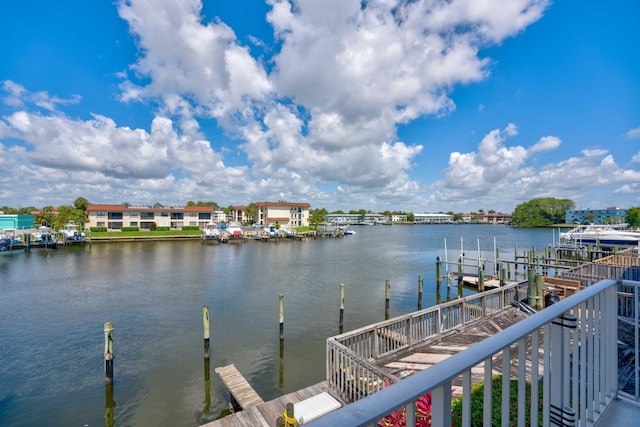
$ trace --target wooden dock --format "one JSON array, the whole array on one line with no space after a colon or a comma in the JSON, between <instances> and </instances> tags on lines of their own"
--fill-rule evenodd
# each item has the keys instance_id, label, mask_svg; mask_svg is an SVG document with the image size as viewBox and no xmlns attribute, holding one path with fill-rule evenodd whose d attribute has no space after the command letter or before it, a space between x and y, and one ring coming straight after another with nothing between
<instances>
[{"instance_id":1,"label":"wooden dock","mask_svg":"<svg viewBox=\"0 0 640 427\"><path fill-rule=\"evenodd\" d=\"M215 372L219 374L223 382L233 397L243 410L264 403L263 399L257 393L237 369L234 364L216 368Z\"/></svg>"},{"instance_id":2,"label":"wooden dock","mask_svg":"<svg viewBox=\"0 0 640 427\"><path fill-rule=\"evenodd\" d=\"M458 352L466 349L522 320L529 315L512 307L510 307L471 323L461 328L438 335L420 345L404 352L395 354L391 357L376 360L374 363L390 374L400 378L405 378L417 372L428 368ZM472 369L472 383L484 381L484 365L482 364ZM492 370L494 374L502 374L502 357L499 353L492 362ZM517 352L511 352L511 368L512 372L517 373ZM461 394L462 379L458 378L453 381L454 394ZM527 357L527 378L531 377L531 368L530 357ZM527 353L531 351L531 343L527 341Z\"/></svg>"},{"instance_id":3,"label":"wooden dock","mask_svg":"<svg viewBox=\"0 0 640 427\"><path fill-rule=\"evenodd\" d=\"M291 403L295 404L318 395L323 392L327 392L328 388L327 381L322 382L280 397L270 401L257 404L241 411L231 414L223 418L205 424L200 427L275 427L277 418L282 415L286 408L287 403Z\"/></svg>"}]
</instances>

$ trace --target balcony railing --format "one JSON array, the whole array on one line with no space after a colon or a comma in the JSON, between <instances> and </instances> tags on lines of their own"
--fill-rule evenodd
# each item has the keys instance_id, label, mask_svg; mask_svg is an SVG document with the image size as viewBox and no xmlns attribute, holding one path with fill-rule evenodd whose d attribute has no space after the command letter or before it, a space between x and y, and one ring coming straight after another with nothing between
<instances>
[{"instance_id":1,"label":"balcony railing","mask_svg":"<svg viewBox=\"0 0 640 427\"><path fill-rule=\"evenodd\" d=\"M431 393L431 422L433 426L452 426L451 393L453 380L462 377L462 426L471 425L471 401L472 369L484 364L484 397L482 402L485 425L492 425L492 366L495 357L502 356L502 390L509 390L511 380L517 380L516 407L517 426L538 425L581 426L594 424L618 392L618 285L631 292L632 301L627 304L638 308L639 282L604 280L562 300L469 348L458 353L431 367L399 381L376 373L371 359L413 344L427 334L448 328L493 307L487 298L479 305L464 301L464 305L440 307L436 314L420 312L380 325L357 341L353 333L341 335L341 341L328 344L328 379L344 396L356 401L309 424L314 427L327 426L375 426L380 419L397 410L406 409L407 426L415 426L416 402L423 395ZM638 400L638 310L626 310L634 315L633 319L631 375L635 385L629 396ZM514 403L508 391L501 394L500 401L503 427L510 425L509 412ZM504 294L498 301L507 301ZM357 378L356 382L347 380Z\"/></svg>"},{"instance_id":2,"label":"balcony railing","mask_svg":"<svg viewBox=\"0 0 640 427\"><path fill-rule=\"evenodd\" d=\"M515 283L499 288L452 301L358 329L327 339L327 378L330 389L345 402L353 402L380 390L386 385L396 383L399 379L385 372L371 362L424 343L428 339L444 332L459 328L475 320L499 311L510 305L511 301L523 299L526 295L526 284Z\"/></svg>"}]
</instances>

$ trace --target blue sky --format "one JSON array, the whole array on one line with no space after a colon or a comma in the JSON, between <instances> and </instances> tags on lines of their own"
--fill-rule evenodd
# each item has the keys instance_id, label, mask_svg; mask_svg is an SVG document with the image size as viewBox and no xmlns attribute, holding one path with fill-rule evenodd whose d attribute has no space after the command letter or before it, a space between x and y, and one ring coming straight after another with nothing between
<instances>
[{"instance_id":1,"label":"blue sky","mask_svg":"<svg viewBox=\"0 0 640 427\"><path fill-rule=\"evenodd\" d=\"M281 200L311 203L312 208L390 210L420 212L493 210L510 213L519 204L536 197L569 198L580 208L629 207L640 205L640 4L623 0L611 5L596 1L496 0L411 1L299 0L237 1L141 0L101 2L27 0L0 4L0 206L37 206L70 204L79 196L95 203L113 203L181 205L191 200L214 201L224 206Z\"/></svg>"}]
</instances>

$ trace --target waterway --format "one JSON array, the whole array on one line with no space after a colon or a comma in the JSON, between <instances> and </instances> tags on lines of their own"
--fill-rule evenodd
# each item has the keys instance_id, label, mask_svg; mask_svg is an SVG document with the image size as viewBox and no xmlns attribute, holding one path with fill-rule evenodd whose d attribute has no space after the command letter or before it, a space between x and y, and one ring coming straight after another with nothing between
<instances>
[{"instance_id":1,"label":"waterway","mask_svg":"<svg viewBox=\"0 0 640 427\"><path fill-rule=\"evenodd\" d=\"M345 331L385 319L385 280L391 281L390 317L416 310L419 275L424 277L423 308L436 304L435 257L445 258L445 239L449 261L456 260L462 246L467 256L477 257L478 241L483 258L493 260L494 240L502 258L513 259L514 249L542 249L554 241L551 229L521 229L488 225L397 225L352 227L357 233L343 238L298 241L203 244L197 241L104 243L58 250L42 249L0 254L0 426L197 426L215 419L227 408L229 396L213 368L233 363L266 401L325 379L325 338L338 334L340 285L345 284ZM113 321L115 354L113 400L105 393L103 324ZM210 306L211 336L210 382L204 377L202 305ZM281 353L279 335L279 294L284 294L284 346ZM446 284L441 287L441 300L447 299ZM458 297L456 287L452 285L450 298Z\"/></svg>"}]
</instances>

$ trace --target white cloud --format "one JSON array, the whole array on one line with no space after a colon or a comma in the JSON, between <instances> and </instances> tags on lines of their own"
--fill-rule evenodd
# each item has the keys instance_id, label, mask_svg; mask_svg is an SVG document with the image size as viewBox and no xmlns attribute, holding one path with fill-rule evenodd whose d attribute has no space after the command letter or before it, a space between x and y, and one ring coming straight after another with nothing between
<instances>
[{"instance_id":1,"label":"white cloud","mask_svg":"<svg viewBox=\"0 0 640 427\"><path fill-rule=\"evenodd\" d=\"M627 139L640 139L640 127L638 128L632 129L628 131L625 135Z\"/></svg>"},{"instance_id":2,"label":"white cloud","mask_svg":"<svg viewBox=\"0 0 640 427\"><path fill-rule=\"evenodd\" d=\"M350 193L370 207L396 200L422 201L420 184L408 175L426 145L410 145L398 140L397 127L422 116L450 114L456 108L449 95L455 86L487 79L491 60L478 55L479 50L513 36L540 18L549 3L545 0L514 0L496 7L495 1L457 0L449 2L377 0L366 2L356 0L297 1L267 0L272 7L267 17L277 39L270 57L256 59L238 40L232 28L220 20L204 21L201 0L118 0L118 13L128 24L138 48L137 61L119 75L122 79L120 101L144 103L154 110L149 131L119 126L115 120L97 113L89 120L72 119L61 112L59 107L82 100L78 95L64 100L44 92L32 93L14 82L4 83L5 103L16 110L0 122L0 136L21 138L28 149L9 151L46 175L59 174L56 188L97 191L106 198L150 199L159 195L184 201L184 197L210 199L223 190L236 203L283 194L295 199L329 200L321 186L330 185ZM508 147L503 143L518 132L514 124L485 136L476 153L452 153L446 180L454 189L466 184L480 194L505 179L519 179L528 151L521 147ZM231 137L239 140L242 153L231 150L239 164L247 159L247 167L230 167L205 135L200 123L212 119ZM550 149L550 142L539 142L531 150ZM45 110L35 114L26 105L34 104ZM248 41L258 47L262 42L252 37ZM451 168L457 164L468 168L463 171Z\"/></svg>"},{"instance_id":3,"label":"white cloud","mask_svg":"<svg viewBox=\"0 0 640 427\"><path fill-rule=\"evenodd\" d=\"M610 193L623 194L640 193L640 171L622 168L608 151L603 149L584 149L581 156L545 165L536 169L526 163L530 154L544 150L556 148L560 142L556 137L543 137L533 146L539 148L527 150L519 146L509 147L505 146L506 140L517 133L515 125L510 125L503 130L493 130L483 137L476 152L464 153L455 152L451 154L445 174L445 179L433 184L434 191L431 203L440 205L457 206L462 212L465 206L470 209L474 209L485 204L491 210L497 202L502 206L513 206L536 197L549 197L568 198L577 202L587 197L593 188L611 188ZM613 188L617 185L621 186L617 189Z\"/></svg>"},{"instance_id":4,"label":"white cloud","mask_svg":"<svg viewBox=\"0 0 640 427\"><path fill-rule=\"evenodd\" d=\"M532 154L539 152L555 150L559 147L561 143L561 139L555 136L547 136L540 138L540 140L529 149L529 153Z\"/></svg>"}]
</instances>

